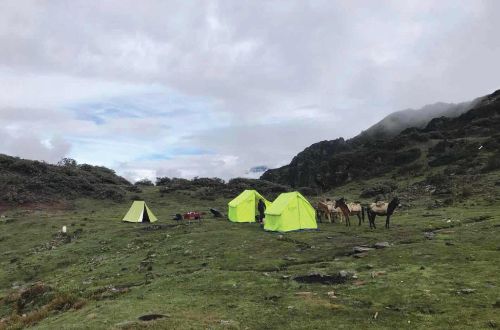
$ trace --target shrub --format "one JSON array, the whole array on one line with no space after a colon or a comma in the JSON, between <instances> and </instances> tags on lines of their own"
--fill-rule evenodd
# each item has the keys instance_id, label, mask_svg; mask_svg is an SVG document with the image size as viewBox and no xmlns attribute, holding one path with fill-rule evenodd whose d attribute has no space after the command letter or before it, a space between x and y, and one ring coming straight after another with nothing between
<instances>
[{"instance_id":1,"label":"shrub","mask_svg":"<svg viewBox=\"0 0 500 330\"><path fill-rule=\"evenodd\" d=\"M133 185L140 186L154 186L154 183L150 180L146 178L142 179L134 183L136 184Z\"/></svg>"}]
</instances>

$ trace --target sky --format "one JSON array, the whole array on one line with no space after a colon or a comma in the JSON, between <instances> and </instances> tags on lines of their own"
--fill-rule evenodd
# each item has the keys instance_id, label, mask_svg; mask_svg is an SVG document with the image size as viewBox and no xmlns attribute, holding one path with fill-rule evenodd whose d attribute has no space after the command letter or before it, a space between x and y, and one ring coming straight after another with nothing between
<instances>
[{"instance_id":1,"label":"sky","mask_svg":"<svg viewBox=\"0 0 500 330\"><path fill-rule=\"evenodd\" d=\"M278 167L289 163L293 156L314 142L354 136L394 111L421 107L429 103L466 101L499 90L500 64L500 1L463 0L373 1L369 0L323 1L180 1L86 0L82 1L2 0L0 7L0 153L55 163L63 157L70 157L81 163L108 166L131 181L162 176L191 178L195 176L228 178L253 175L247 171L256 166Z\"/></svg>"}]
</instances>

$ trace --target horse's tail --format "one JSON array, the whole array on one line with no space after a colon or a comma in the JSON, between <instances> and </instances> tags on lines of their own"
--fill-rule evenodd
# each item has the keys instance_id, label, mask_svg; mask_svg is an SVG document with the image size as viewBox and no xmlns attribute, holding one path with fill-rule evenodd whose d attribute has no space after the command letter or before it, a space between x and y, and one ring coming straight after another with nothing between
<instances>
[{"instance_id":1,"label":"horse's tail","mask_svg":"<svg viewBox=\"0 0 500 330\"><path fill-rule=\"evenodd\" d=\"M361 207L362 211L362 219L364 223L365 220L365 207L363 206Z\"/></svg>"}]
</instances>

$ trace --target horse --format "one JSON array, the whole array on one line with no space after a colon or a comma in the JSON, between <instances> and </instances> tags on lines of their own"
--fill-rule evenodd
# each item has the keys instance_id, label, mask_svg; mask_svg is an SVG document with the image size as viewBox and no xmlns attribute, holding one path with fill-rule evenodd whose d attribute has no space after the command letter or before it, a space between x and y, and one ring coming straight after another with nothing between
<instances>
[{"instance_id":1,"label":"horse","mask_svg":"<svg viewBox=\"0 0 500 330\"><path fill-rule=\"evenodd\" d=\"M340 208L346 220L346 226L350 226L350 221L349 216L357 215L359 222L359 227L361 224L362 220L364 221L365 216L364 209L361 205L360 203L354 203L352 202L348 204L345 203L345 199L343 198L339 198L341 199L335 201L335 208Z\"/></svg>"},{"instance_id":2,"label":"horse","mask_svg":"<svg viewBox=\"0 0 500 330\"><path fill-rule=\"evenodd\" d=\"M335 222L335 219L339 219L339 220L342 224L343 218L343 217L342 213L340 209L334 207L334 203L328 199L326 201L322 201L318 202L317 207L316 209L318 218L320 222L322 221L322 217L325 216L326 218L330 223Z\"/></svg>"},{"instance_id":3,"label":"horse","mask_svg":"<svg viewBox=\"0 0 500 330\"><path fill-rule=\"evenodd\" d=\"M330 222L331 223L332 222L331 211L326 202L321 201L319 202L318 202L316 210L319 221L322 222L322 217L325 216L329 223Z\"/></svg>"},{"instance_id":4,"label":"horse","mask_svg":"<svg viewBox=\"0 0 500 330\"><path fill-rule=\"evenodd\" d=\"M367 208L367 212L369 220L370 228L376 229L375 222L375 218L377 215L382 216L386 216L386 221L385 228L389 229L390 219L391 215L392 215L397 207L400 206L400 201L398 197L394 197L389 203L380 201L375 203L370 204Z\"/></svg>"}]
</instances>

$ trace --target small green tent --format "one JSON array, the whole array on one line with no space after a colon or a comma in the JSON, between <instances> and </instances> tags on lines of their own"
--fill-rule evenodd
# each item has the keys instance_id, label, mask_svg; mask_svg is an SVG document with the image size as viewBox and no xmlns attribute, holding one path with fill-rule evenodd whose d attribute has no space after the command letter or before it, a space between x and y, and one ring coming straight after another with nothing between
<instances>
[{"instance_id":1,"label":"small green tent","mask_svg":"<svg viewBox=\"0 0 500 330\"><path fill-rule=\"evenodd\" d=\"M317 229L316 216L315 210L307 200L298 192L290 192L288 193L282 193L265 212L266 216L264 227L265 230L272 231L286 232L290 231L308 229Z\"/></svg>"},{"instance_id":2,"label":"small green tent","mask_svg":"<svg viewBox=\"0 0 500 330\"><path fill-rule=\"evenodd\" d=\"M149 208L144 201L134 201L131 207L125 216L121 221L134 222L153 222L158 221L156 217Z\"/></svg>"},{"instance_id":3,"label":"small green tent","mask_svg":"<svg viewBox=\"0 0 500 330\"><path fill-rule=\"evenodd\" d=\"M255 218L258 213L257 206L260 198L262 199L266 205L266 209L272 204L267 200L255 190L244 190L241 194L228 203L228 217L230 221L235 222L255 222Z\"/></svg>"}]
</instances>

